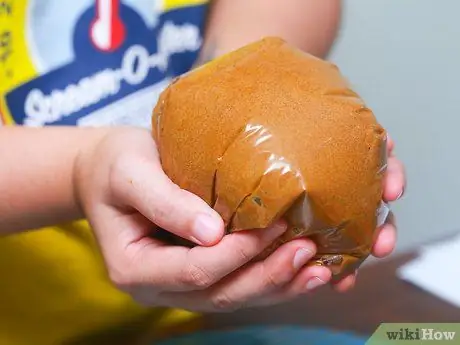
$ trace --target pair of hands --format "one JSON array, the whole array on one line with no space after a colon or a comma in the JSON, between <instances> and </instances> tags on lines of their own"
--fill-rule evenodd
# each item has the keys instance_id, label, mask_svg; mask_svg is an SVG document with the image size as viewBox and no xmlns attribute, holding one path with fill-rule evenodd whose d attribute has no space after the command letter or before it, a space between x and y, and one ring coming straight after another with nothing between
<instances>
[{"instance_id":1,"label":"pair of hands","mask_svg":"<svg viewBox=\"0 0 460 345\"><path fill-rule=\"evenodd\" d=\"M185 308L194 311L215 312L233 310L250 306L260 306L281 303L313 290L319 286L328 283L332 273L325 267L304 267L315 254L316 249L313 242L307 239L297 239L282 246L262 262L248 263L286 231L286 225L280 222L267 229L243 231L224 236L224 225L221 217L201 199L175 185L163 172L155 144L149 132L141 129L117 129L111 131L93 146L80 153L75 163L75 184L80 204L93 228L107 266L110 278L118 288L130 294L137 302L148 306ZM383 198L389 202L397 200L403 193L405 182L403 166L392 154L394 143L389 139L389 158ZM391 221L381 228L373 249L373 256L382 257L390 254L396 243L396 227ZM151 237L157 226L200 245L192 249L170 245ZM339 291L349 290L355 282L355 275L351 275L334 286Z\"/></svg>"}]
</instances>

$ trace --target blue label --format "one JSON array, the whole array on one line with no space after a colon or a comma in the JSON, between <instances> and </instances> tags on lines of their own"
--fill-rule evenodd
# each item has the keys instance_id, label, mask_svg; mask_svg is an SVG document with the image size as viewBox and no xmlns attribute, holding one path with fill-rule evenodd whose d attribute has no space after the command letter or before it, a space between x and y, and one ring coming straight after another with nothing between
<instances>
[{"instance_id":1,"label":"blue label","mask_svg":"<svg viewBox=\"0 0 460 345\"><path fill-rule=\"evenodd\" d=\"M73 38L74 61L53 71L20 86L6 95L6 102L15 123L33 126L52 125L77 125L77 120L129 95L158 83L167 78L172 78L186 72L192 67L202 43L202 32L206 5L182 8L161 14L157 25L152 29L148 28L141 16L128 6L120 4L119 17L124 25L119 37L123 37L122 41L118 40L117 49L105 51L98 48L90 37L90 31L94 24L96 7L92 7L82 14L75 27Z\"/></svg>"}]
</instances>

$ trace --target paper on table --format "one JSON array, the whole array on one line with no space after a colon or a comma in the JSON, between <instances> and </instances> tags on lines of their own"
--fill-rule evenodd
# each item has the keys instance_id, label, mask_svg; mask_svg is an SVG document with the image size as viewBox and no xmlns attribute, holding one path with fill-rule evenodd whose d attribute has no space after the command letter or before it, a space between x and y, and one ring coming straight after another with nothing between
<instances>
[{"instance_id":1,"label":"paper on table","mask_svg":"<svg viewBox=\"0 0 460 345\"><path fill-rule=\"evenodd\" d=\"M421 249L419 257L401 267L397 273L398 277L414 284L448 302L460 308L460 235L446 241L426 246Z\"/></svg>"}]
</instances>

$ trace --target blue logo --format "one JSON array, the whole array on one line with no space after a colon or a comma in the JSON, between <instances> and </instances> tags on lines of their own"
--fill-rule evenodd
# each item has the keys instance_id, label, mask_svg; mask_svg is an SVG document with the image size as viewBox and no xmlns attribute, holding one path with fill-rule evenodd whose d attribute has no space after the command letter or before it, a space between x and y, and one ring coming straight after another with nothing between
<instances>
[{"instance_id":1,"label":"blue logo","mask_svg":"<svg viewBox=\"0 0 460 345\"><path fill-rule=\"evenodd\" d=\"M76 125L80 119L115 102L167 79L173 78L186 72L192 67L202 43L202 34L206 5L181 8L161 14L157 25L152 30L147 26L140 15L132 9L116 0L98 0L95 5L82 14L75 26L73 37L74 60L70 63L52 71L18 87L6 95L6 102L16 124L31 126L56 125Z\"/></svg>"}]
</instances>

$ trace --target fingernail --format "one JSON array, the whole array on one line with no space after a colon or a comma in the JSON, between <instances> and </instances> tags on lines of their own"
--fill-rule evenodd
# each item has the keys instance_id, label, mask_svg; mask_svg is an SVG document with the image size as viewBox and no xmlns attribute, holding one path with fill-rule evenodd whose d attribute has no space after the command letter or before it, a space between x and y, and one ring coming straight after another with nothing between
<instances>
[{"instance_id":1,"label":"fingernail","mask_svg":"<svg viewBox=\"0 0 460 345\"><path fill-rule=\"evenodd\" d=\"M402 189L400 193L396 199L398 200L402 197L404 193L404 189Z\"/></svg>"},{"instance_id":2,"label":"fingernail","mask_svg":"<svg viewBox=\"0 0 460 345\"><path fill-rule=\"evenodd\" d=\"M306 289L310 291L317 288L318 287L324 285L325 283L324 281L317 277L313 277L308 281L306 285Z\"/></svg>"},{"instance_id":3,"label":"fingernail","mask_svg":"<svg viewBox=\"0 0 460 345\"><path fill-rule=\"evenodd\" d=\"M200 214L196 219L193 228L193 238L197 240L201 244L208 244L216 241L219 234L219 227L220 225L218 221L211 216L206 214Z\"/></svg>"},{"instance_id":4,"label":"fingernail","mask_svg":"<svg viewBox=\"0 0 460 345\"><path fill-rule=\"evenodd\" d=\"M312 251L306 248L301 248L300 250L299 248L295 254L293 262L294 269L297 270L299 269L306 264L311 257L312 257L313 253Z\"/></svg>"}]
</instances>

